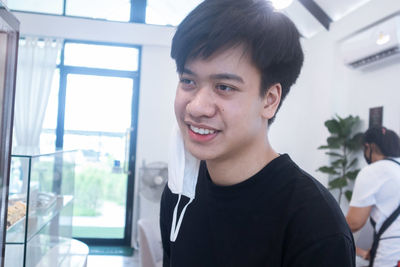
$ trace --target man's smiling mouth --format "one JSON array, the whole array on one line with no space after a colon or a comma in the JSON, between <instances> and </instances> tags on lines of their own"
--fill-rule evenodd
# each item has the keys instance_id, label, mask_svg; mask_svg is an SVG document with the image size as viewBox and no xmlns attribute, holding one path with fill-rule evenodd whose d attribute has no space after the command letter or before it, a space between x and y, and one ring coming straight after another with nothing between
<instances>
[{"instance_id":1,"label":"man's smiling mouth","mask_svg":"<svg viewBox=\"0 0 400 267\"><path fill-rule=\"evenodd\" d=\"M217 131L214 130L205 128L196 127L192 125L189 125L190 129L194 132L198 134L204 135L213 134Z\"/></svg>"}]
</instances>

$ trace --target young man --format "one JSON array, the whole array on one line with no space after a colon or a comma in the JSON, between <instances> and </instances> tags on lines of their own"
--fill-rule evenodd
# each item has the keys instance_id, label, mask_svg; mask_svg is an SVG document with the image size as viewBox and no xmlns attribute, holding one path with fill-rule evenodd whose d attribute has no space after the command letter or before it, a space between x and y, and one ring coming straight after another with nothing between
<instances>
[{"instance_id":1,"label":"young man","mask_svg":"<svg viewBox=\"0 0 400 267\"><path fill-rule=\"evenodd\" d=\"M298 76L303 62L303 55L297 29L287 17L273 10L269 2L262 0L205 0L185 18L178 28L173 40L171 56L175 59L180 80L176 93L175 112L180 131L176 133L176 142L184 144L185 153L178 149L172 158L175 163L169 166L169 182L163 194L161 202L160 222L164 252L164 266L183 267L257 267L294 266L321 267L325 266L340 267L354 266L354 247L352 237L342 214L335 201L324 187L298 167L287 154L279 155L268 142L268 125L272 122L281 103ZM197 166L195 160L202 160Z\"/></svg>"},{"instance_id":2,"label":"young man","mask_svg":"<svg viewBox=\"0 0 400 267\"><path fill-rule=\"evenodd\" d=\"M400 170L400 141L399 137L395 132L384 127L374 127L368 129L364 134L363 138L364 150L364 156L368 165L361 170L357 176L349 209L346 219L351 230L355 232L361 229L370 217L375 230L374 244L369 252L358 248L356 253L364 258L370 260L370 266L381 267L392 267L400 264Z\"/></svg>"}]
</instances>

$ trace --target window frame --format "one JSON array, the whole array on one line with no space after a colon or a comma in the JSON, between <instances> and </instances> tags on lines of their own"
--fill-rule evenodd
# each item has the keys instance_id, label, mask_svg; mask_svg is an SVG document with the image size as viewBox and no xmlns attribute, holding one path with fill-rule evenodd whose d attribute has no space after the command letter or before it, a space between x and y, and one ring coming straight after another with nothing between
<instances>
[{"instance_id":1,"label":"window frame","mask_svg":"<svg viewBox=\"0 0 400 267\"><path fill-rule=\"evenodd\" d=\"M130 17L129 21L118 21L116 22L127 23L140 23L145 24L146 14L147 0L130 0L131 5L130 12ZM20 10L11 9L12 12L30 13L34 14L47 15L60 16L76 18L80 18L94 20L114 21L116 20L109 20L101 18L95 18L80 16L67 15L66 12L66 6L67 0L63 0L62 7L62 13L60 14L41 12L32 11Z\"/></svg>"}]
</instances>

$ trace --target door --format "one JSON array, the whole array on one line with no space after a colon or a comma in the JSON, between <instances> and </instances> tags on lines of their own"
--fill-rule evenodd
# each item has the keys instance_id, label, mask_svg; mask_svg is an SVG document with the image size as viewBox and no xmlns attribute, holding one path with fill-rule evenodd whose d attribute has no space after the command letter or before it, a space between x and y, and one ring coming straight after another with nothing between
<instances>
[{"instance_id":1,"label":"door","mask_svg":"<svg viewBox=\"0 0 400 267\"><path fill-rule=\"evenodd\" d=\"M79 238L124 239L126 220L127 189L128 177L127 168L130 130L132 126L131 112L134 80L129 78L74 74L68 74L66 82L66 97L64 135L64 150L79 148L81 153L77 160L78 167L75 174L75 193L73 227L73 236Z\"/></svg>"},{"instance_id":2,"label":"door","mask_svg":"<svg viewBox=\"0 0 400 267\"><path fill-rule=\"evenodd\" d=\"M90 45L75 43L69 48L67 42L60 67L60 85L57 134L56 144L65 150L79 149L79 155L76 160L75 179L75 189L73 227L73 237L81 240L90 245L129 245L131 239L134 173L136 137L135 129L137 117L138 85L137 74L138 58L138 48L130 48L136 51L130 59L127 47L110 47L95 45ZM137 61L129 71L125 70L129 65L128 61ZM81 57L86 57L87 61L82 63ZM120 56L120 62L115 61ZM92 53L97 50L97 54Z\"/></svg>"}]
</instances>

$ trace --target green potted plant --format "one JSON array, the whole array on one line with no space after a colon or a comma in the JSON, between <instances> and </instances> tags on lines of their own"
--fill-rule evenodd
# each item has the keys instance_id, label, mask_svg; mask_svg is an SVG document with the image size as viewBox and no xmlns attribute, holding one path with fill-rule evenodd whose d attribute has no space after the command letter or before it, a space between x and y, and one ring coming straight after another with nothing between
<instances>
[{"instance_id":1,"label":"green potted plant","mask_svg":"<svg viewBox=\"0 0 400 267\"><path fill-rule=\"evenodd\" d=\"M329 120L325 121L325 124L330 134L327 139L328 143L317 148L323 150L328 150L325 154L331 157L330 165L320 167L316 170L329 175L329 190L338 189L339 191L338 201L340 206L342 195L344 194L349 202L351 198L352 192L348 187L350 181L354 181L360 169L356 168L357 160L356 152L358 152L361 148L362 133L360 132L354 133L358 127L361 119L357 116L354 117L350 115L348 117L342 118L337 115Z\"/></svg>"}]
</instances>

